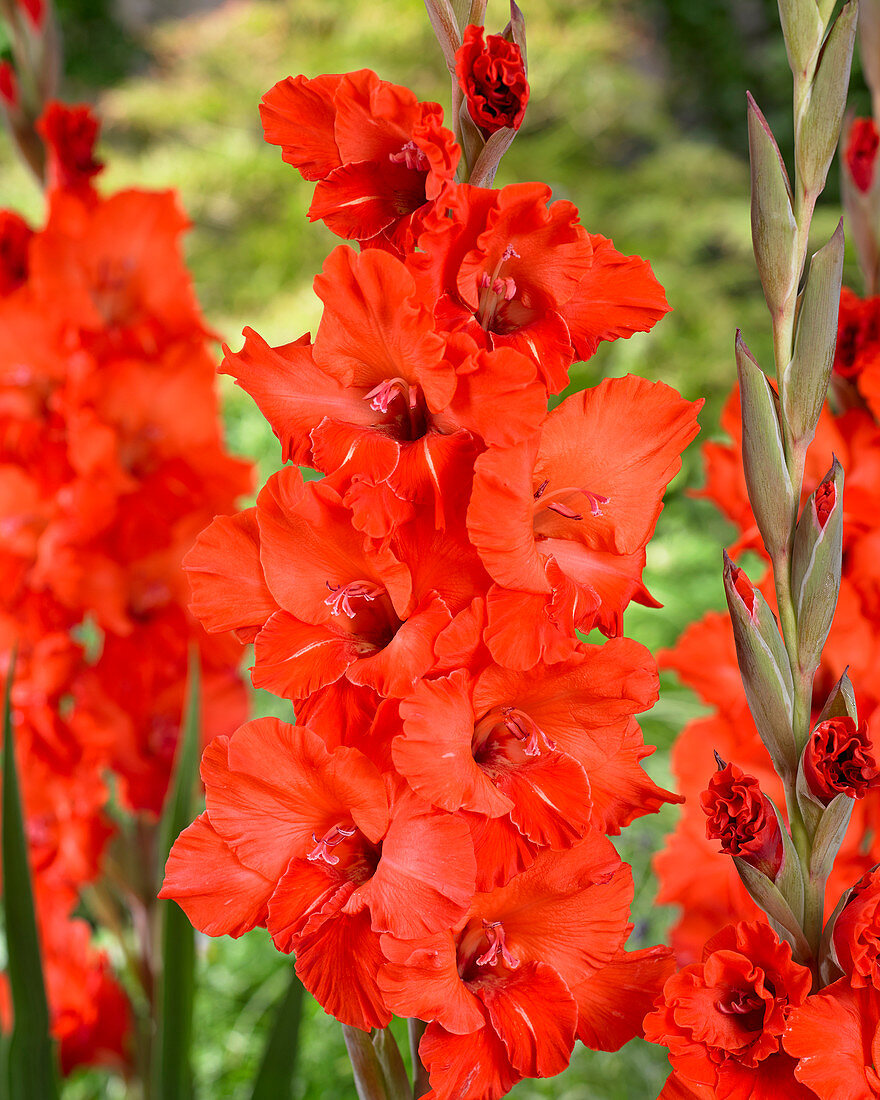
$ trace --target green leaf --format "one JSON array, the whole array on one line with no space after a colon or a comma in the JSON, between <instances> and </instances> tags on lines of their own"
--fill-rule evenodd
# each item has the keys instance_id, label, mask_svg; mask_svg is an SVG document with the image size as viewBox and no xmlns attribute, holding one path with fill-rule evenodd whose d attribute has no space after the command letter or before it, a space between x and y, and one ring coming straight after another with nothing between
<instances>
[{"instance_id":1,"label":"green leaf","mask_svg":"<svg viewBox=\"0 0 880 1100\"><path fill-rule=\"evenodd\" d=\"M14 752L11 707L11 692L15 662L13 657L8 670L3 708L3 743L4 761L2 783L2 883L8 958L8 969L15 1023L5 1058L10 1100L55 1100L59 1095L56 1071L56 1055L49 1028L49 1013L43 977L20 794Z\"/></svg>"},{"instance_id":2,"label":"green leaf","mask_svg":"<svg viewBox=\"0 0 880 1100\"><path fill-rule=\"evenodd\" d=\"M290 980L284 996L278 1004L251 1095L251 1100L289 1100L293 1093L293 1086L298 1054L298 1039L301 1020L304 989L291 964L290 971Z\"/></svg>"},{"instance_id":3,"label":"green leaf","mask_svg":"<svg viewBox=\"0 0 880 1100\"><path fill-rule=\"evenodd\" d=\"M162 970L159 981L158 1002L160 1008L159 1027L154 1055L154 1078L156 1095L165 1100L191 1100L194 1095L190 1057L195 983L195 933L187 917L174 901L160 901ZM200 754L200 676L197 652L193 646L190 651L188 691L173 778L163 811L159 833L160 855L163 866L175 838L192 822L196 812L194 792Z\"/></svg>"}]
</instances>

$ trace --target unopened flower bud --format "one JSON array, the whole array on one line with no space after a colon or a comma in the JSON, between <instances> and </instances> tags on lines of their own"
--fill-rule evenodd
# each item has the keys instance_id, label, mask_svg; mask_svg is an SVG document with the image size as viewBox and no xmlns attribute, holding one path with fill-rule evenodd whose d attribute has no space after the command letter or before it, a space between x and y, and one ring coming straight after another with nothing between
<instances>
[{"instance_id":1,"label":"unopened flower bud","mask_svg":"<svg viewBox=\"0 0 880 1100\"><path fill-rule=\"evenodd\" d=\"M743 571L734 565L725 553L723 579L732 622L738 662L748 703L759 733L780 775L793 774L797 766L798 754L792 729L793 685L790 665L776 621L765 599L751 584Z\"/></svg>"},{"instance_id":2,"label":"unopened flower bud","mask_svg":"<svg viewBox=\"0 0 880 1100\"><path fill-rule=\"evenodd\" d=\"M858 725L850 716L843 716L820 722L813 731L804 751L803 770L810 792L826 806L839 794L844 794L853 799L860 799L877 784L880 772L865 722Z\"/></svg>"},{"instance_id":3,"label":"unopened flower bud","mask_svg":"<svg viewBox=\"0 0 880 1100\"><path fill-rule=\"evenodd\" d=\"M99 122L88 105L78 105L70 106L56 102L51 102L37 123L37 130L45 141L48 153L48 173L50 186L71 190L90 185L91 179L103 169L103 163L95 158L94 151L100 126Z\"/></svg>"},{"instance_id":4,"label":"unopened flower bud","mask_svg":"<svg viewBox=\"0 0 880 1100\"><path fill-rule=\"evenodd\" d=\"M832 933L835 952L839 964L849 979L851 985L857 988L873 985L880 990L880 869L875 868L865 874L851 890L845 905L835 920Z\"/></svg>"},{"instance_id":5,"label":"unopened flower bud","mask_svg":"<svg viewBox=\"0 0 880 1100\"><path fill-rule=\"evenodd\" d=\"M456 75L465 96L470 116L485 138L503 128L518 129L522 122L529 96L529 89L520 47L515 43L499 35L488 35L484 41L483 27L470 25L465 28L462 45L456 53Z\"/></svg>"},{"instance_id":6,"label":"unopened flower bud","mask_svg":"<svg viewBox=\"0 0 880 1100\"><path fill-rule=\"evenodd\" d=\"M864 194L871 190L874 178L877 153L880 146L880 136L873 118L855 118L850 126L843 157L843 161L855 187Z\"/></svg>"},{"instance_id":7,"label":"unopened flower bud","mask_svg":"<svg viewBox=\"0 0 880 1100\"><path fill-rule=\"evenodd\" d=\"M783 863L783 844L780 828L774 807L760 789L759 781L733 764L725 764L718 758L720 770L711 777L707 790L700 795L701 806L707 817L706 838L720 840L722 853L743 859L770 879L774 881Z\"/></svg>"},{"instance_id":8,"label":"unopened flower bud","mask_svg":"<svg viewBox=\"0 0 880 1100\"><path fill-rule=\"evenodd\" d=\"M29 21L34 31L38 32L42 30L46 17L46 4L45 0L16 0L16 5Z\"/></svg>"},{"instance_id":9,"label":"unopened flower bud","mask_svg":"<svg viewBox=\"0 0 880 1100\"><path fill-rule=\"evenodd\" d=\"M9 61L3 60L0 64L0 96L7 111L11 112L17 110L19 103L19 95L17 79L13 67Z\"/></svg>"},{"instance_id":10,"label":"unopened flower bud","mask_svg":"<svg viewBox=\"0 0 880 1100\"><path fill-rule=\"evenodd\" d=\"M839 305L844 255L844 236L842 219L828 243L812 256L805 289L801 297L793 358L785 368L781 390L783 406L791 437L794 442L805 448L812 439L826 399L836 349Z\"/></svg>"},{"instance_id":11,"label":"unopened flower bud","mask_svg":"<svg viewBox=\"0 0 880 1100\"><path fill-rule=\"evenodd\" d=\"M796 120L796 152L802 183L808 193L818 197L824 187L827 173L837 147L849 84L850 69L858 15L858 4L850 0L842 9L831 28L823 45L805 109Z\"/></svg>"},{"instance_id":12,"label":"unopened flower bud","mask_svg":"<svg viewBox=\"0 0 880 1100\"><path fill-rule=\"evenodd\" d=\"M842 548L842 517L843 469L835 458L829 472L806 503L795 533L791 574L798 633L798 649L802 669L806 672L816 669L831 625L840 587Z\"/></svg>"},{"instance_id":13,"label":"unopened flower bud","mask_svg":"<svg viewBox=\"0 0 880 1100\"><path fill-rule=\"evenodd\" d=\"M797 226L793 210L791 187L785 166L774 137L767 122L752 96L747 96L751 182L751 224L754 253L765 297L772 314L779 314L795 291L797 276L795 254L796 250Z\"/></svg>"},{"instance_id":14,"label":"unopened flower bud","mask_svg":"<svg viewBox=\"0 0 880 1100\"><path fill-rule=\"evenodd\" d=\"M795 519L795 501L786 459L775 395L766 377L737 332L735 347L740 392L743 432L743 465L749 497L758 527L765 545L772 558L787 546Z\"/></svg>"},{"instance_id":15,"label":"unopened flower bud","mask_svg":"<svg viewBox=\"0 0 880 1100\"><path fill-rule=\"evenodd\" d=\"M825 24L815 4L809 0L779 0L779 11L790 67L794 72L806 70L820 48L824 36Z\"/></svg>"}]
</instances>

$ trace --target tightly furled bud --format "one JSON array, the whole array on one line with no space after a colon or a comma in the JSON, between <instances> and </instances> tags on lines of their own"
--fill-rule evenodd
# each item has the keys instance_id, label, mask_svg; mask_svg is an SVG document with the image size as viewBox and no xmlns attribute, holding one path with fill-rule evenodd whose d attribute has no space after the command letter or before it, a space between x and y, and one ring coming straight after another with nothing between
<instances>
[{"instance_id":1,"label":"tightly furled bud","mask_svg":"<svg viewBox=\"0 0 880 1100\"><path fill-rule=\"evenodd\" d=\"M847 902L834 923L833 942L838 962L855 988L873 985L880 989L880 869L875 868L865 874L853 888Z\"/></svg>"},{"instance_id":2,"label":"tightly furled bud","mask_svg":"<svg viewBox=\"0 0 880 1100\"><path fill-rule=\"evenodd\" d=\"M0 61L0 99L7 111L13 111L17 109L19 104L19 95L17 79L14 68L8 60Z\"/></svg>"},{"instance_id":3,"label":"tightly furled bud","mask_svg":"<svg viewBox=\"0 0 880 1100\"><path fill-rule=\"evenodd\" d=\"M94 149L97 140L100 124L88 105L67 106L58 102L51 102L37 123L37 130L45 141L48 153L49 186L72 190L90 184L91 179L103 169L103 163L95 158Z\"/></svg>"},{"instance_id":4,"label":"tightly furled bud","mask_svg":"<svg viewBox=\"0 0 880 1100\"><path fill-rule=\"evenodd\" d=\"M733 629L738 663L747 700L757 728L779 774L793 774L796 770L799 754L792 729L793 684L790 666L774 615L761 593L753 587L744 572L732 563L725 552L723 580Z\"/></svg>"},{"instance_id":5,"label":"tightly furled bud","mask_svg":"<svg viewBox=\"0 0 880 1100\"><path fill-rule=\"evenodd\" d=\"M880 773L866 724L856 725L852 718L845 716L823 721L816 726L805 748L803 763L805 777L811 793L825 805L841 793L855 799L860 799L876 784Z\"/></svg>"},{"instance_id":6,"label":"tightly furled bud","mask_svg":"<svg viewBox=\"0 0 880 1100\"><path fill-rule=\"evenodd\" d=\"M783 844L779 823L773 806L761 790L758 779L745 773L734 764L724 764L718 757L719 771L710 779L708 789L700 795L701 806L707 817L706 834L708 839L718 839L721 843L721 851L726 854L740 857L771 879L775 879L783 863Z\"/></svg>"},{"instance_id":7,"label":"tightly furled bud","mask_svg":"<svg viewBox=\"0 0 880 1100\"><path fill-rule=\"evenodd\" d=\"M529 87L526 77L522 54L519 46L499 35L488 35L484 42L482 26L469 25L465 28L462 45L456 53L456 76L465 95L470 116L485 138L503 128L518 129L522 122L529 96Z\"/></svg>"},{"instance_id":8,"label":"tightly furled bud","mask_svg":"<svg viewBox=\"0 0 880 1100\"><path fill-rule=\"evenodd\" d=\"M799 656L802 669L814 670L818 665L831 624L838 599L842 565L843 470L835 457L831 468L805 505L795 532L791 570L791 585L797 619Z\"/></svg>"},{"instance_id":9,"label":"tightly furled bud","mask_svg":"<svg viewBox=\"0 0 880 1100\"><path fill-rule=\"evenodd\" d=\"M861 193L866 193L872 188L877 152L880 145L880 136L873 118L856 118L850 127L844 152L844 163L855 186Z\"/></svg>"}]
</instances>

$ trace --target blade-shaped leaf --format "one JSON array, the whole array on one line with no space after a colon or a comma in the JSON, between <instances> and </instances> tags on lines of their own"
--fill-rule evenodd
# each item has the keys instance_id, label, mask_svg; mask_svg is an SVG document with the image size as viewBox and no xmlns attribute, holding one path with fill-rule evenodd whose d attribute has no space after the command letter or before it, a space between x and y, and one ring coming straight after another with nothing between
<instances>
[{"instance_id":1,"label":"blade-shaped leaf","mask_svg":"<svg viewBox=\"0 0 880 1100\"><path fill-rule=\"evenodd\" d=\"M278 1004L252 1092L252 1100L291 1100L298 1053L298 1041L304 992L302 984L291 965L289 983L284 996Z\"/></svg>"},{"instance_id":2,"label":"blade-shaped leaf","mask_svg":"<svg viewBox=\"0 0 880 1100\"><path fill-rule=\"evenodd\" d=\"M192 1100L193 1088L190 1057L195 979L195 932L186 916L174 901L160 901L162 964L159 990L160 1020L154 1059L154 1078L157 1096L165 1100ZM163 864L175 839L195 817L194 792L200 754L200 673L197 653L194 646L190 653L188 690L173 778L163 811L159 834L160 854Z\"/></svg>"},{"instance_id":3,"label":"blade-shaped leaf","mask_svg":"<svg viewBox=\"0 0 880 1100\"><path fill-rule=\"evenodd\" d=\"M55 1100L59 1095L56 1073L56 1056L49 1029L49 1014L42 969L21 802L13 744L11 705L11 687L14 675L14 657L8 669L3 710L2 847L2 882L8 958L8 969L14 1016L13 1030L6 1056L10 1100Z\"/></svg>"}]
</instances>

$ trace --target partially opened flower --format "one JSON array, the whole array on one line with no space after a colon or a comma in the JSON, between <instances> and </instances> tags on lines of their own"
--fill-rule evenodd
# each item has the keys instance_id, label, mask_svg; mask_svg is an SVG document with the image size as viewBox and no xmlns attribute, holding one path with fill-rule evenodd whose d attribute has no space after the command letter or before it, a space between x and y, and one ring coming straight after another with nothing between
<instances>
[{"instance_id":1,"label":"partially opened flower","mask_svg":"<svg viewBox=\"0 0 880 1100\"><path fill-rule=\"evenodd\" d=\"M464 30L462 45L456 53L456 76L465 95L468 112L476 125L486 137L504 127L518 129L522 123L529 96L529 88L520 46L500 35L489 35L484 38L483 26L469 25Z\"/></svg>"}]
</instances>

